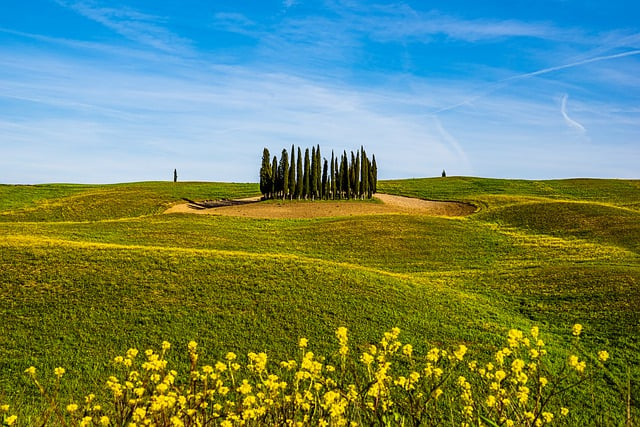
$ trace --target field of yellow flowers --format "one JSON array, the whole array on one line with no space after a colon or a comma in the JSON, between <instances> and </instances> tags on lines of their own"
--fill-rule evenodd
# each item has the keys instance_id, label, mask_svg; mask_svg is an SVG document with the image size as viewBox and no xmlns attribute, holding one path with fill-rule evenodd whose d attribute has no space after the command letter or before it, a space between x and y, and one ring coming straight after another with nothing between
<instances>
[{"instance_id":1,"label":"field of yellow flowers","mask_svg":"<svg viewBox=\"0 0 640 427\"><path fill-rule=\"evenodd\" d=\"M468 349L463 343L451 351L433 346L426 354L417 354L411 344L400 342L400 329L394 328L384 333L379 343L369 345L358 355L350 346L347 327L339 327L335 332L338 346L335 351L326 356L314 354L307 338L300 338L298 356L274 364L265 352L250 352L244 361L231 351L221 360L208 364L200 362L197 342L191 340L187 346L189 363L179 371L168 364L165 357L172 345L165 340L158 351L147 349L142 356L138 349L132 348L113 359L114 374L106 381L107 396L103 403L92 393L66 403L57 395L66 368L58 367L53 370L54 383L50 390L44 386L36 368L32 366L25 370L47 404L46 409L22 422L7 404L1 406L5 425L131 426L205 426L318 425L322 426L395 425L496 425L515 426L572 425L574 411L580 411L580 405L574 398L576 389L586 388L601 380L610 353L601 349L590 363L573 353L562 367L554 371L546 362L547 350L538 327L534 325L528 333L515 329L509 330L505 345L488 361L471 360L466 357ZM572 331L576 350L583 325L575 324Z\"/></svg>"},{"instance_id":2,"label":"field of yellow flowers","mask_svg":"<svg viewBox=\"0 0 640 427\"><path fill-rule=\"evenodd\" d=\"M640 393L640 182L619 180L524 181L454 178L379 182L379 191L428 199L467 201L480 209L470 217L454 218L399 214L300 219L265 219L163 214L166 208L184 198L195 200L248 197L258 193L257 184L193 183L139 183L107 185L0 186L0 421L9 425L152 425L241 424L294 424L469 425L614 425L637 424Z\"/></svg>"}]
</instances>

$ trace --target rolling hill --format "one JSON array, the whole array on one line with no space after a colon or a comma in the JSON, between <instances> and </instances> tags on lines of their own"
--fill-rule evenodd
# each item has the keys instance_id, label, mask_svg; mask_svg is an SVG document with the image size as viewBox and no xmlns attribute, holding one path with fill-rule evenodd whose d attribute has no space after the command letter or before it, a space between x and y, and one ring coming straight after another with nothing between
<instances>
[{"instance_id":1,"label":"rolling hill","mask_svg":"<svg viewBox=\"0 0 640 427\"><path fill-rule=\"evenodd\" d=\"M62 393L88 388L99 389L113 356L132 346L146 348L167 340L182 348L194 338L212 359L230 350L239 353L268 350L275 360L295 350L297 337L306 336L320 352L333 348L332 330L347 325L356 343L376 342L381 332L396 326L402 329L404 339L423 349L435 343L446 345L466 343L479 355L496 349L508 328L539 325L562 356L569 346L567 332L575 322L586 326L582 344L591 351L606 347L612 354L611 374L626 380L626 369L630 368L634 417L640 404L640 207L640 181L587 179L536 181L451 177L378 182L378 192L431 200L462 201L478 207L477 213L464 217L429 216L409 213L385 213L314 218L250 218L210 215L164 214L165 210L185 198L192 200L245 198L259 194L258 184L148 182L110 185L74 185L0 186L0 397L21 401L27 414L38 392L24 379L23 370L32 364L46 371L62 364L70 371ZM585 402L585 414L617 423L624 417L624 400L614 389L604 415L600 404ZM343 203L375 204L369 201Z\"/></svg>"}]
</instances>

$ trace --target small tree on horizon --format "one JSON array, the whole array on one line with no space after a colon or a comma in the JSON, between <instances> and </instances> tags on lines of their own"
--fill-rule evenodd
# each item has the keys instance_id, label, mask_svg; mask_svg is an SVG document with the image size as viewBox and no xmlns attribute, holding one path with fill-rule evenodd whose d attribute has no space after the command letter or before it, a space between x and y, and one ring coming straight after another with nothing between
<instances>
[{"instance_id":1,"label":"small tree on horizon","mask_svg":"<svg viewBox=\"0 0 640 427\"><path fill-rule=\"evenodd\" d=\"M177 173L177 169L174 169L173 180L174 183L177 182L177 177L178 177Z\"/></svg>"}]
</instances>

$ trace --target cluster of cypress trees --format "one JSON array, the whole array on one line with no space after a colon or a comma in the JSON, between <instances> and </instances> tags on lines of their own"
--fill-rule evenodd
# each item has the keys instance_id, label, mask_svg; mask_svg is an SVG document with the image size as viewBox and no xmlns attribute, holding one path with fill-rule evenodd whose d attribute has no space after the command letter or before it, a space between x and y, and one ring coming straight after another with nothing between
<instances>
[{"instance_id":1,"label":"cluster of cypress trees","mask_svg":"<svg viewBox=\"0 0 640 427\"><path fill-rule=\"evenodd\" d=\"M371 198L376 191L377 183L377 168L375 154L370 161L363 147L355 153L352 151L349 158L345 150L339 159L332 150L330 161L321 157L320 146L310 149L306 148L303 156L301 148L297 146L297 156L295 146L291 146L291 155L283 148L279 162L276 156L271 157L268 149L264 147L260 175L260 190L265 199L306 199L317 200Z\"/></svg>"}]
</instances>

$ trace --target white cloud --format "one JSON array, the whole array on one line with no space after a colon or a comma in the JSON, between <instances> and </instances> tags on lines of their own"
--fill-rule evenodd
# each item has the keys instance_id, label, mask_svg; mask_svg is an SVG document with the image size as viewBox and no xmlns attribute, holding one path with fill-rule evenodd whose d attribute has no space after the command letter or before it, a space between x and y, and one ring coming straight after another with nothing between
<instances>
[{"instance_id":1,"label":"white cloud","mask_svg":"<svg viewBox=\"0 0 640 427\"><path fill-rule=\"evenodd\" d=\"M164 18L139 12L130 8L122 8L102 7L93 2L78 0L56 0L61 6L66 7L89 19L97 22L114 31L124 37L137 43L163 51L172 53L189 51L191 45L190 41L171 32L164 25Z\"/></svg>"},{"instance_id":2,"label":"white cloud","mask_svg":"<svg viewBox=\"0 0 640 427\"><path fill-rule=\"evenodd\" d=\"M561 113L567 125L576 130L585 134L586 130L581 124L569 117L567 113L567 104L568 96L569 95L565 94L562 99L561 104Z\"/></svg>"}]
</instances>

